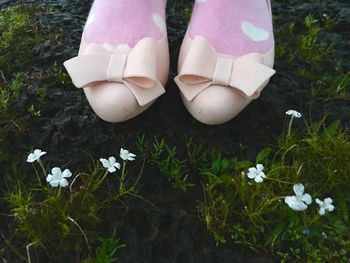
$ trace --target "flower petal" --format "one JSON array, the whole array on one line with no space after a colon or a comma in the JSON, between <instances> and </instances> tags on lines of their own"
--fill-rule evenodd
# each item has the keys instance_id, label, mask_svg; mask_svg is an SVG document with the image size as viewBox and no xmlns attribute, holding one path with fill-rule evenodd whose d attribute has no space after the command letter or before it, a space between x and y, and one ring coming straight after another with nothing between
<instances>
[{"instance_id":1,"label":"flower petal","mask_svg":"<svg viewBox=\"0 0 350 263\"><path fill-rule=\"evenodd\" d=\"M52 187L58 187L59 183L60 182L56 180L52 180L49 182Z\"/></svg>"},{"instance_id":2,"label":"flower petal","mask_svg":"<svg viewBox=\"0 0 350 263\"><path fill-rule=\"evenodd\" d=\"M254 178L255 182L260 183L264 182L263 181L263 178L262 177L258 175L259 176L257 176Z\"/></svg>"},{"instance_id":3,"label":"flower petal","mask_svg":"<svg viewBox=\"0 0 350 263\"><path fill-rule=\"evenodd\" d=\"M329 198L324 199L324 203L327 205L329 205L333 203L333 200L332 199L328 197Z\"/></svg>"},{"instance_id":4,"label":"flower petal","mask_svg":"<svg viewBox=\"0 0 350 263\"><path fill-rule=\"evenodd\" d=\"M297 196L288 196L286 197L285 198L285 203L292 209L296 211L302 211L306 209L307 209L307 205L303 202L298 200L296 197Z\"/></svg>"},{"instance_id":5,"label":"flower petal","mask_svg":"<svg viewBox=\"0 0 350 263\"><path fill-rule=\"evenodd\" d=\"M39 156L41 157L42 156L46 154L46 152L42 151Z\"/></svg>"},{"instance_id":6,"label":"flower petal","mask_svg":"<svg viewBox=\"0 0 350 263\"><path fill-rule=\"evenodd\" d=\"M302 114L301 113L296 111L294 115L295 118L301 118L302 116Z\"/></svg>"},{"instance_id":7,"label":"flower petal","mask_svg":"<svg viewBox=\"0 0 350 263\"><path fill-rule=\"evenodd\" d=\"M128 160L130 161L134 161L136 156L135 154L129 152L128 155Z\"/></svg>"},{"instance_id":8,"label":"flower petal","mask_svg":"<svg viewBox=\"0 0 350 263\"><path fill-rule=\"evenodd\" d=\"M257 163L256 168L259 172L262 172L264 170L264 166L262 164L258 164Z\"/></svg>"},{"instance_id":9,"label":"flower petal","mask_svg":"<svg viewBox=\"0 0 350 263\"><path fill-rule=\"evenodd\" d=\"M301 118L302 116L303 115L299 112L295 110L288 110L286 113L286 115L288 115L292 116L296 118Z\"/></svg>"},{"instance_id":10,"label":"flower petal","mask_svg":"<svg viewBox=\"0 0 350 263\"><path fill-rule=\"evenodd\" d=\"M120 156L125 162L128 158L129 151L126 150L122 148L120 150Z\"/></svg>"},{"instance_id":11,"label":"flower petal","mask_svg":"<svg viewBox=\"0 0 350 263\"><path fill-rule=\"evenodd\" d=\"M304 194L301 199L303 201L307 204L310 205L312 202L312 198L310 194Z\"/></svg>"},{"instance_id":12,"label":"flower petal","mask_svg":"<svg viewBox=\"0 0 350 263\"><path fill-rule=\"evenodd\" d=\"M41 156L46 154L47 153L39 149L35 149L33 153L34 153L34 155L38 158L42 157Z\"/></svg>"},{"instance_id":13,"label":"flower petal","mask_svg":"<svg viewBox=\"0 0 350 263\"><path fill-rule=\"evenodd\" d=\"M321 206L322 204L323 206L323 201L319 200L321 199L316 198L315 201L315 202Z\"/></svg>"},{"instance_id":14,"label":"flower petal","mask_svg":"<svg viewBox=\"0 0 350 263\"><path fill-rule=\"evenodd\" d=\"M108 168L108 170L111 174L112 173L116 171L116 168L113 166L112 166Z\"/></svg>"},{"instance_id":15,"label":"flower petal","mask_svg":"<svg viewBox=\"0 0 350 263\"><path fill-rule=\"evenodd\" d=\"M252 173L256 173L257 171L258 170L254 167L252 167L248 169L248 172Z\"/></svg>"},{"instance_id":16,"label":"flower petal","mask_svg":"<svg viewBox=\"0 0 350 263\"><path fill-rule=\"evenodd\" d=\"M108 160L106 159L100 158L100 162L101 162L104 168L109 168L110 164Z\"/></svg>"},{"instance_id":17,"label":"flower petal","mask_svg":"<svg viewBox=\"0 0 350 263\"><path fill-rule=\"evenodd\" d=\"M108 160L110 165L114 165L112 164L116 163L116 158L112 156L111 158L110 156Z\"/></svg>"},{"instance_id":18,"label":"flower petal","mask_svg":"<svg viewBox=\"0 0 350 263\"><path fill-rule=\"evenodd\" d=\"M49 182L51 181L53 177L52 174L48 174L46 178L46 181Z\"/></svg>"},{"instance_id":19,"label":"flower petal","mask_svg":"<svg viewBox=\"0 0 350 263\"><path fill-rule=\"evenodd\" d=\"M42 151L39 149L35 149L33 153L35 154L33 155L39 156L40 156L40 155Z\"/></svg>"},{"instance_id":20,"label":"flower petal","mask_svg":"<svg viewBox=\"0 0 350 263\"><path fill-rule=\"evenodd\" d=\"M327 208L328 211L331 212L335 209L334 205L329 205Z\"/></svg>"},{"instance_id":21,"label":"flower petal","mask_svg":"<svg viewBox=\"0 0 350 263\"><path fill-rule=\"evenodd\" d=\"M266 176L264 172L261 172L257 175L263 178L266 178Z\"/></svg>"},{"instance_id":22,"label":"flower petal","mask_svg":"<svg viewBox=\"0 0 350 263\"><path fill-rule=\"evenodd\" d=\"M51 172L54 177L56 176L60 176L62 173L61 169L59 167L55 167L53 168L52 168Z\"/></svg>"},{"instance_id":23,"label":"flower petal","mask_svg":"<svg viewBox=\"0 0 350 263\"><path fill-rule=\"evenodd\" d=\"M319 214L322 215L326 214L325 213L325 210L322 206L319 210Z\"/></svg>"},{"instance_id":24,"label":"flower petal","mask_svg":"<svg viewBox=\"0 0 350 263\"><path fill-rule=\"evenodd\" d=\"M63 179L64 178L68 178L72 176L72 174L70 170L69 169L65 169L62 174Z\"/></svg>"},{"instance_id":25,"label":"flower petal","mask_svg":"<svg viewBox=\"0 0 350 263\"><path fill-rule=\"evenodd\" d=\"M118 169L122 168L121 167L120 163L116 162L113 166Z\"/></svg>"},{"instance_id":26,"label":"flower petal","mask_svg":"<svg viewBox=\"0 0 350 263\"><path fill-rule=\"evenodd\" d=\"M299 196L303 195L305 189L303 184L296 184L293 186L293 190L295 194Z\"/></svg>"},{"instance_id":27,"label":"flower petal","mask_svg":"<svg viewBox=\"0 0 350 263\"><path fill-rule=\"evenodd\" d=\"M293 210L298 211L303 211L307 209L307 205L303 202L299 201L296 202L291 204L290 206Z\"/></svg>"},{"instance_id":28,"label":"flower petal","mask_svg":"<svg viewBox=\"0 0 350 263\"><path fill-rule=\"evenodd\" d=\"M38 159L37 158L32 152L31 154L29 154L27 158L27 162L33 163L34 162Z\"/></svg>"},{"instance_id":29,"label":"flower petal","mask_svg":"<svg viewBox=\"0 0 350 263\"><path fill-rule=\"evenodd\" d=\"M69 185L67 184L69 184L67 180L63 178L59 183L59 184L61 187L65 187Z\"/></svg>"},{"instance_id":30,"label":"flower petal","mask_svg":"<svg viewBox=\"0 0 350 263\"><path fill-rule=\"evenodd\" d=\"M248 172L248 175L247 173L248 178L253 179L257 176L257 174L252 172Z\"/></svg>"},{"instance_id":31,"label":"flower petal","mask_svg":"<svg viewBox=\"0 0 350 263\"><path fill-rule=\"evenodd\" d=\"M295 196L286 196L284 202L285 200L285 203L289 205L295 202L296 202L296 200Z\"/></svg>"}]
</instances>

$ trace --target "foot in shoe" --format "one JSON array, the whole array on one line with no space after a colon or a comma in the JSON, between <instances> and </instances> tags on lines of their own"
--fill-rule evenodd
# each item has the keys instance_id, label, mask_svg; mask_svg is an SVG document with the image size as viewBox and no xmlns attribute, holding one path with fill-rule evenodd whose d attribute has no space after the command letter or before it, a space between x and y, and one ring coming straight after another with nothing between
<instances>
[{"instance_id":1,"label":"foot in shoe","mask_svg":"<svg viewBox=\"0 0 350 263\"><path fill-rule=\"evenodd\" d=\"M156 40L160 40L166 33L165 14L165 0L154 0L150 1L144 0L95 0L91 9L85 26L84 33L85 39L87 43L93 43L101 45L108 49L114 50L132 48L143 38L150 37Z\"/></svg>"},{"instance_id":2,"label":"foot in shoe","mask_svg":"<svg viewBox=\"0 0 350 263\"><path fill-rule=\"evenodd\" d=\"M198 34L206 38L218 52L229 55L238 56L253 52L265 53L271 50L274 44L274 37L269 2L266 0L197 0L193 10L191 22L189 26L189 34L192 39Z\"/></svg>"},{"instance_id":3,"label":"foot in shoe","mask_svg":"<svg viewBox=\"0 0 350 263\"><path fill-rule=\"evenodd\" d=\"M274 55L274 40L270 0L196 0L190 23L181 48L179 59L179 75L175 80L180 88L185 106L192 115L201 122L208 124L220 124L228 121L234 117L254 99L258 98L260 93L274 73L273 67Z\"/></svg>"},{"instance_id":4,"label":"foot in shoe","mask_svg":"<svg viewBox=\"0 0 350 263\"><path fill-rule=\"evenodd\" d=\"M134 117L148 108L159 96L165 92L164 87L168 76L169 66L169 56L165 18L165 10L166 0L127 0L95 0L88 16L84 29L78 56L65 62L64 64L72 78L74 85L83 89L90 104L99 117L110 122L121 122Z\"/></svg>"}]
</instances>

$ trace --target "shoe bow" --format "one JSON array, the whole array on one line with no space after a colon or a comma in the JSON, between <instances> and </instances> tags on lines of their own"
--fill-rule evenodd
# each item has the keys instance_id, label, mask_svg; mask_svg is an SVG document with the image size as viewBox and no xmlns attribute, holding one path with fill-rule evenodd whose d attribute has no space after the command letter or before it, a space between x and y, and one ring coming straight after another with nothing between
<instances>
[{"instance_id":1,"label":"shoe bow","mask_svg":"<svg viewBox=\"0 0 350 263\"><path fill-rule=\"evenodd\" d=\"M140 106L144 106L154 100L165 92L165 89L157 78L157 53L155 40L151 38L145 38L139 41L135 47L128 52L116 51L118 52L109 52L99 45L93 44L88 45L84 53L65 62L64 65L72 80L74 85L78 88L88 87L101 82L108 82L123 83L134 95Z\"/></svg>"},{"instance_id":2,"label":"shoe bow","mask_svg":"<svg viewBox=\"0 0 350 263\"><path fill-rule=\"evenodd\" d=\"M185 98L189 101L193 100L201 92L212 85L220 85L233 88L246 97L250 99L255 99L259 97L261 91L271 76L275 75L275 70L263 64L264 59L262 55L258 53L251 53L238 57L229 56L218 53L204 37L200 36L196 36L193 41L178 75L175 80Z\"/></svg>"}]
</instances>

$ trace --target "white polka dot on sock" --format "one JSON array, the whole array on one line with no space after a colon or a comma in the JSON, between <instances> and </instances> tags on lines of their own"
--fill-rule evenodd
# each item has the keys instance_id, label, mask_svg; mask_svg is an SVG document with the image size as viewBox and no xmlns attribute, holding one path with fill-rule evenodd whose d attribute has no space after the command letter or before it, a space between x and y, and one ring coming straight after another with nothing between
<instances>
[{"instance_id":1,"label":"white polka dot on sock","mask_svg":"<svg viewBox=\"0 0 350 263\"><path fill-rule=\"evenodd\" d=\"M264 29L260 28L249 22L245 21L241 24L241 28L245 35L255 42L265 41L265 40L269 39L270 34L269 33L269 32Z\"/></svg>"},{"instance_id":2,"label":"white polka dot on sock","mask_svg":"<svg viewBox=\"0 0 350 263\"><path fill-rule=\"evenodd\" d=\"M153 20L154 22L159 28L162 32L166 32L166 23L163 17L156 13L154 14L153 15Z\"/></svg>"}]
</instances>

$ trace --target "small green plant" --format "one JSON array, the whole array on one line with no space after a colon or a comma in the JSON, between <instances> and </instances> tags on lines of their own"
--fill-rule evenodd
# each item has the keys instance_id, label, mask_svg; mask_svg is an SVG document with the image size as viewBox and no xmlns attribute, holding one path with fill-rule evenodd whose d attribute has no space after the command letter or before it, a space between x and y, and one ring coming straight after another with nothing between
<instances>
[{"instance_id":1,"label":"small green plant","mask_svg":"<svg viewBox=\"0 0 350 263\"><path fill-rule=\"evenodd\" d=\"M120 165L114 157L102 158L98 161L92 160L89 172L81 172L74 174L68 169L52 168L50 174L41 158L47 153L37 149L28 155L27 162L32 164L37 178L27 178L26 182L20 182L16 188L8 190L5 200L10 209L10 216L14 219L13 224L16 230L5 240L11 240L11 248L16 247L27 252L25 257L17 250L16 254L30 262L36 262L35 257L46 253L53 255L68 253L77 253L83 249L88 252L84 256L91 259L93 240L97 239L98 227L103 221L102 215L106 208L120 201L125 196L137 197L150 203L137 193L137 186L142 172L142 168L136 180L132 184L127 173L133 169L127 169L127 163L134 160L136 156L125 149L121 149L120 156L123 161ZM100 239L102 246L96 251L96 260L88 262L116 262L116 251L123 246L116 237L114 231L112 237L108 239ZM121 169L120 175L114 174ZM106 184L107 179L111 184Z\"/></svg>"},{"instance_id":2,"label":"small green plant","mask_svg":"<svg viewBox=\"0 0 350 263\"><path fill-rule=\"evenodd\" d=\"M307 79L312 81L311 87L311 91L312 95L321 99L325 102L331 100L337 99L344 100L350 100L350 72L344 72L342 68L337 68L335 73L326 73L320 76L318 76L305 72L301 72L303 78Z\"/></svg>"},{"instance_id":3,"label":"small green plant","mask_svg":"<svg viewBox=\"0 0 350 263\"><path fill-rule=\"evenodd\" d=\"M224 158L218 155L212 157L212 167L202 173L205 179L203 183L203 189L205 197L198 207L199 214L218 246L224 243L239 245L243 248L274 255L284 262L299 260L306 262L347 262L350 256L348 249L350 245L350 229L349 218L350 198L343 194L349 191L350 179L348 175L350 155L350 142L349 135L346 131L342 131L338 121L325 126L325 117L318 122L306 123L306 128L296 134L291 128L291 122L279 138L276 147L262 149L254 162L232 158ZM299 116L296 111L287 111L292 115Z\"/></svg>"},{"instance_id":4,"label":"small green plant","mask_svg":"<svg viewBox=\"0 0 350 263\"><path fill-rule=\"evenodd\" d=\"M15 73L14 72L13 77L9 83L1 84L0 85L0 105L1 113L3 114L7 113L8 110L10 106L16 99L25 85L27 77L27 73Z\"/></svg>"},{"instance_id":5,"label":"small green plant","mask_svg":"<svg viewBox=\"0 0 350 263\"><path fill-rule=\"evenodd\" d=\"M325 16L322 19L322 26L320 21L316 19L310 14L305 19L301 29L296 29L296 24L292 22L285 25L280 29L276 51L277 56L286 57L288 62L292 62L297 59L307 63L313 67L319 68L328 56L334 52L334 44L330 44L320 39L320 33L332 29L336 24L336 19Z\"/></svg>"},{"instance_id":6,"label":"small green plant","mask_svg":"<svg viewBox=\"0 0 350 263\"><path fill-rule=\"evenodd\" d=\"M314 96L325 101L336 99L349 100L350 96L350 80L349 73L342 64L343 62L332 57L335 49L335 44L321 39L321 33L328 32L337 24L337 19L326 15L319 19L315 19L312 15L308 15L304 20L303 25L295 24L294 22L283 25L277 34L276 55L294 66L296 70L296 75L303 81L305 86L310 87L311 93ZM322 66L327 63L326 67Z\"/></svg>"},{"instance_id":7,"label":"small green plant","mask_svg":"<svg viewBox=\"0 0 350 263\"><path fill-rule=\"evenodd\" d=\"M333 53L334 49L334 44L329 44L324 41L319 40L319 36L320 32L330 30L336 25L336 19L333 19L328 16L323 16L323 26L320 26L320 22L311 15L309 15L304 19L304 24L306 28L306 34L302 35L299 40L300 49L301 53L301 57L312 66L319 66L324 61L326 57Z\"/></svg>"},{"instance_id":8,"label":"small green plant","mask_svg":"<svg viewBox=\"0 0 350 263\"><path fill-rule=\"evenodd\" d=\"M48 70L46 78L51 81L54 81L55 84L64 85L71 82L69 75L67 74L63 68L63 66L60 66L56 60Z\"/></svg>"},{"instance_id":9,"label":"small green plant","mask_svg":"<svg viewBox=\"0 0 350 263\"><path fill-rule=\"evenodd\" d=\"M94 259L92 259L84 261L86 263L111 263L119 261L116 255L117 251L126 245L120 243L120 241L117 237L116 234L116 230L114 229L111 237L103 238L98 238L101 243L100 247L98 248Z\"/></svg>"},{"instance_id":10,"label":"small green plant","mask_svg":"<svg viewBox=\"0 0 350 263\"><path fill-rule=\"evenodd\" d=\"M20 4L5 8L0 11L0 52L1 56L0 63L0 68L6 73L17 71L19 71L23 64L27 64L33 57L33 47L37 45L47 38L39 28L37 21L35 19L35 14L38 10L36 7L26 6Z\"/></svg>"},{"instance_id":11,"label":"small green plant","mask_svg":"<svg viewBox=\"0 0 350 263\"><path fill-rule=\"evenodd\" d=\"M167 176L169 180L173 185L174 187L179 189L185 192L190 187L194 185L188 182L188 174L186 168L186 160L181 160L176 157L177 153L176 147L171 147L165 143L164 139L155 138L151 146L148 141L146 141L144 136L138 138L138 144L137 144L139 151L145 160L152 165L157 166L161 173Z\"/></svg>"},{"instance_id":12,"label":"small green plant","mask_svg":"<svg viewBox=\"0 0 350 263\"><path fill-rule=\"evenodd\" d=\"M10 136L13 138L19 137L24 128L25 124L21 115L17 111L13 109L17 99L21 93L27 82L27 73L14 73L11 80L7 80L3 75L2 83L0 79L0 169L5 176L10 169L13 175L17 175L17 173L20 169L21 165L19 164L20 162L12 144L8 139Z\"/></svg>"},{"instance_id":13,"label":"small green plant","mask_svg":"<svg viewBox=\"0 0 350 263\"><path fill-rule=\"evenodd\" d=\"M38 98L39 101L41 105L42 105L45 100L46 96L47 96L47 92L45 87L40 87L37 94Z\"/></svg>"},{"instance_id":14,"label":"small green plant","mask_svg":"<svg viewBox=\"0 0 350 263\"><path fill-rule=\"evenodd\" d=\"M32 105L28 108L28 112L34 117L40 117L41 115L41 114L40 110L35 109L35 107L36 106Z\"/></svg>"}]
</instances>

